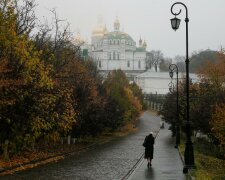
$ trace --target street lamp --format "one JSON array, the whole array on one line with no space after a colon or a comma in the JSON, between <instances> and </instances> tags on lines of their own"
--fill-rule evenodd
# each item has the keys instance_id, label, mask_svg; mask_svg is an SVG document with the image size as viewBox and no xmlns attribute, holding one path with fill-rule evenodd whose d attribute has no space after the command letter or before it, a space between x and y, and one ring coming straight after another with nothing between
<instances>
[{"instance_id":1,"label":"street lamp","mask_svg":"<svg viewBox=\"0 0 225 180\"><path fill-rule=\"evenodd\" d=\"M170 93L172 93L174 90L174 85L172 81L168 84Z\"/></svg>"},{"instance_id":2,"label":"street lamp","mask_svg":"<svg viewBox=\"0 0 225 180\"><path fill-rule=\"evenodd\" d=\"M177 98L176 96L177 113L177 117L176 130L176 143L175 148L179 148L178 147L180 143L180 127L179 123L180 125L179 120L179 102L177 101L179 101L178 97L179 99L178 88L178 69L177 65L173 64L172 63L169 67L170 71L169 74L172 80L174 72L176 72L177 77L175 78L177 79L176 86L177 93L176 94Z\"/></svg>"},{"instance_id":3,"label":"street lamp","mask_svg":"<svg viewBox=\"0 0 225 180\"><path fill-rule=\"evenodd\" d=\"M181 8L180 11L178 13L174 13L173 11L173 7L178 4L184 6L186 10L186 16L185 20L186 24L186 63L186 105L187 103L186 112L186 137L187 135L185 146L185 151L184 155L185 161L185 165L183 169L183 172L186 173L188 172L188 169L195 168L194 159L194 155L193 144L191 138L191 127L189 117L189 76L189 66L188 47L188 24L189 20L188 15L188 10L186 5L180 2L175 2L171 7L171 12L174 16L175 15L175 18L171 19L171 24L173 29L176 30L179 28L180 21L177 17L176 19L177 14L178 16L181 12Z\"/></svg>"},{"instance_id":4,"label":"street lamp","mask_svg":"<svg viewBox=\"0 0 225 180\"><path fill-rule=\"evenodd\" d=\"M175 31L179 28L180 22L181 20L177 18L176 19L176 15L175 18L172 18L171 21L172 30L173 28Z\"/></svg>"}]
</instances>

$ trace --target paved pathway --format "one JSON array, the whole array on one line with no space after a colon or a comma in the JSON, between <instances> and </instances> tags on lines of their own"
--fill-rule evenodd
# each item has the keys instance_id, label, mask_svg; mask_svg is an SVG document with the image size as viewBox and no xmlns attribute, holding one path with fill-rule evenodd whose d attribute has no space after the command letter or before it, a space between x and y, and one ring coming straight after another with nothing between
<instances>
[{"instance_id":1,"label":"paved pathway","mask_svg":"<svg viewBox=\"0 0 225 180\"><path fill-rule=\"evenodd\" d=\"M0 179L21 180L21 179L30 180L30 179L35 180L61 179L82 180L119 180L123 178L140 158L144 150L142 144L146 135L151 131L155 132L159 129L160 123L160 118L152 113L146 111L141 117L138 126L138 131L125 137L119 138L105 144L100 145L92 149L86 151L77 155L68 157L55 163L50 163L46 165L23 171L15 173L15 174L3 177L0 177Z\"/></svg>"},{"instance_id":2,"label":"paved pathway","mask_svg":"<svg viewBox=\"0 0 225 180\"><path fill-rule=\"evenodd\" d=\"M155 141L154 154L154 158L152 162L152 166L148 170L147 165L147 160L142 159L142 160L137 167L133 172L128 179L129 180L145 180L149 179L156 180L184 180L188 178L182 173L183 168L183 164L180 157L178 150L174 148L174 139L171 138L171 132L168 128L168 124L166 124L164 129L161 129Z\"/></svg>"},{"instance_id":3,"label":"paved pathway","mask_svg":"<svg viewBox=\"0 0 225 180\"><path fill-rule=\"evenodd\" d=\"M138 125L139 129L137 132L126 137L120 138L105 144L99 146L77 155L68 157L56 163L51 163L32 169L23 171L4 177L0 177L0 179L29 179L35 180L52 179L60 179L83 180L120 180L128 177L131 180L143 180L147 179L168 180L182 180L186 178L182 173L182 168L183 166L177 150L174 147L174 142L168 129L168 125L160 131L155 143L155 151L154 158L152 163L153 165L151 169L147 169L147 163L142 159L133 173L129 177L131 170L140 158L144 151L142 144L146 135L152 131L156 133L159 129L159 125L161 120L159 116L149 112L145 112L141 117L141 119Z\"/></svg>"}]
</instances>

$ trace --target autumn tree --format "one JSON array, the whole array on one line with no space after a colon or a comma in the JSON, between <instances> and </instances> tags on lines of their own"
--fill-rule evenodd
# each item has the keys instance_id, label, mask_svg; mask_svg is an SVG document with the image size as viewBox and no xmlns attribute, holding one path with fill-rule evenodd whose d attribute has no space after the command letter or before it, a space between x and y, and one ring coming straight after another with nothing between
<instances>
[{"instance_id":1,"label":"autumn tree","mask_svg":"<svg viewBox=\"0 0 225 180\"><path fill-rule=\"evenodd\" d=\"M67 132L71 127L71 123L75 121L75 113L70 103L70 97L71 93L69 89L65 90L68 94L55 89L56 81L51 77L52 71L52 66L49 64L45 64L43 59L41 57L42 52L38 50L33 42L26 33L18 32L18 20L16 10L17 4L13 1L1 1L0 12L0 45L1 49L0 58L1 63L0 64L1 81L0 92L1 99L0 104L1 123L0 130L1 134L0 139L4 143L3 147L5 156L8 157L8 151L12 152L16 152L27 147L27 146L40 138L55 132ZM63 100L67 100L65 104L62 104Z\"/></svg>"},{"instance_id":2,"label":"autumn tree","mask_svg":"<svg viewBox=\"0 0 225 180\"><path fill-rule=\"evenodd\" d=\"M174 91L169 93L165 96L164 104L163 102L163 107L159 112L160 115L162 115L162 119L166 122L170 124L170 129L172 132L174 136L176 132L175 133L176 127L177 118L176 103L176 92Z\"/></svg>"},{"instance_id":3,"label":"autumn tree","mask_svg":"<svg viewBox=\"0 0 225 180\"><path fill-rule=\"evenodd\" d=\"M189 96L190 104L190 120L193 127L192 127L195 132L200 132L206 134L213 140L216 145L217 141L217 136L213 130L211 129L215 129L215 125L213 125L215 121L214 118L218 116L214 115L215 111L216 112L218 113L222 111L220 105L224 103L225 99L224 86L225 78L224 80L225 74L225 63L224 59L225 59L223 54L217 54L217 58L216 62L209 62L204 65L199 71L199 82L195 83L190 82ZM171 94L168 94L164 103L163 108L160 113L166 121L172 124L175 117L174 113L172 113L175 108L174 101L170 98L172 98ZM186 92L185 87L185 82L180 81L179 84L179 114L180 120L184 121L186 116L186 100L185 96ZM217 107L219 110L217 112ZM218 123L220 121L218 118Z\"/></svg>"},{"instance_id":4,"label":"autumn tree","mask_svg":"<svg viewBox=\"0 0 225 180\"><path fill-rule=\"evenodd\" d=\"M225 101L225 90L224 86L225 78L225 55L221 53L218 53L218 58L216 62L215 63L209 62L200 70L201 76L201 82L206 85L207 88L211 95L208 95L208 105L211 109L210 113L209 124L211 125L210 128L214 129L212 132L217 138L219 134L215 134L215 130L217 124L217 120L220 121L218 114L223 115L222 111L223 109L223 105ZM220 117L224 118L225 120L225 117Z\"/></svg>"},{"instance_id":5,"label":"autumn tree","mask_svg":"<svg viewBox=\"0 0 225 180\"><path fill-rule=\"evenodd\" d=\"M194 73L198 73L199 69L203 66L208 62L214 63L215 62L218 60L217 53L217 51L213 51L208 49L208 50L197 52L193 52L190 59L190 72Z\"/></svg>"},{"instance_id":6,"label":"autumn tree","mask_svg":"<svg viewBox=\"0 0 225 180\"><path fill-rule=\"evenodd\" d=\"M116 114L119 115L117 121L118 119L117 123L120 127L129 122L133 122L138 115L142 109L142 105L140 100L139 99L143 95L140 95L134 87L135 86L134 84L132 88L131 88L124 72L120 70L113 70L108 76L104 83L104 85L106 88L107 93L113 100L115 102L118 104L116 111L117 111ZM133 88L134 92L132 89Z\"/></svg>"},{"instance_id":7,"label":"autumn tree","mask_svg":"<svg viewBox=\"0 0 225 180\"><path fill-rule=\"evenodd\" d=\"M54 18L52 26L47 24L39 25L38 31L32 31L35 26L36 29L36 18L34 12L35 4L34 0L2 0L0 3L0 149L6 158L11 154L19 152L23 150L34 148L40 145L47 140L56 140L60 137L70 135L80 137L86 135L96 136L101 133L106 129L114 131L127 123L133 122L137 117L142 109L143 96L136 84L130 84L125 75L121 70L113 71L103 83L96 66L91 60L83 60L80 55L80 47L73 43L72 34L70 33L68 24L61 26L62 21L58 17L54 9L52 11Z\"/></svg>"},{"instance_id":8,"label":"autumn tree","mask_svg":"<svg viewBox=\"0 0 225 180\"><path fill-rule=\"evenodd\" d=\"M2 128L1 132L5 132L1 135L1 139L5 142L5 146L9 145L14 146L16 141L20 143L22 139L30 141L33 137L26 131L32 129L32 120L37 117L30 111L34 106L35 91L45 92L52 87L53 83L49 76L49 68L44 66L40 61L39 56L39 52L35 50L33 43L28 38L25 34L17 34L17 20L15 12L15 5L13 1L8 1L3 8L1 3L0 16L0 29L1 34L0 44L2 53L0 54L1 66L0 70L1 76L1 87L0 91L1 99L1 120ZM21 148L19 145L14 148ZM6 147L4 151L9 151ZM21 146L23 146L22 142Z\"/></svg>"},{"instance_id":9,"label":"autumn tree","mask_svg":"<svg viewBox=\"0 0 225 180\"><path fill-rule=\"evenodd\" d=\"M219 141L222 147L224 147L225 143L225 103L218 105L215 107L215 110L213 114L211 122L212 132Z\"/></svg>"}]
</instances>

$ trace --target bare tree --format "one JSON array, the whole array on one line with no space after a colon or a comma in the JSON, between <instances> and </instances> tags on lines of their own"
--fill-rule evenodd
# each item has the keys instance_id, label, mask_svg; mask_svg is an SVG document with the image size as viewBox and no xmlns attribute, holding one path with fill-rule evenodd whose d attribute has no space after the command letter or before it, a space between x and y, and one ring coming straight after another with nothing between
<instances>
[{"instance_id":1,"label":"bare tree","mask_svg":"<svg viewBox=\"0 0 225 180\"><path fill-rule=\"evenodd\" d=\"M56 72L62 68L64 66L70 61L75 59L79 59L80 55L80 47L75 45L73 42L73 35L70 31L70 25L64 20L59 19L59 18L55 9L50 10L50 11L53 15L53 19L51 23L49 24L47 20L45 18L45 23L40 25L39 26L38 32L34 37L35 42L38 49L44 51L43 55L45 55L46 56L42 58L46 60L51 56L51 55L46 52L46 49L42 49L45 47L49 48L54 55L54 63Z\"/></svg>"},{"instance_id":2,"label":"bare tree","mask_svg":"<svg viewBox=\"0 0 225 180\"><path fill-rule=\"evenodd\" d=\"M9 0L1 0L0 3L0 10L3 12L5 12L7 8L8 3L9 5Z\"/></svg>"},{"instance_id":3,"label":"bare tree","mask_svg":"<svg viewBox=\"0 0 225 180\"><path fill-rule=\"evenodd\" d=\"M36 23L35 8L36 7L35 0L14 0L15 7L15 11L17 19L17 34L25 34L29 35L34 28Z\"/></svg>"},{"instance_id":4,"label":"bare tree","mask_svg":"<svg viewBox=\"0 0 225 180\"><path fill-rule=\"evenodd\" d=\"M159 50L156 51L154 50L151 51L147 53L146 65L148 69L152 69L150 68L155 67L156 73L157 71L157 65L161 62L164 57L163 58L163 53Z\"/></svg>"},{"instance_id":5,"label":"bare tree","mask_svg":"<svg viewBox=\"0 0 225 180\"><path fill-rule=\"evenodd\" d=\"M186 60L185 56L182 56L179 55L175 56L174 60L178 67L180 73L181 72L185 72L185 66L186 68L185 62L185 58Z\"/></svg>"},{"instance_id":6,"label":"bare tree","mask_svg":"<svg viewBox=\"0 0 225 180\"><path fill-rule=\"evenodd\" d=\"M32 30L34 29L36 20L35 11L36 3L35 5L35 0L1 0L0 3L0 8L3 13L4 13L9 10L8 9L9 7L13 9L16 16L16 31L18 35L25 34L29 35Z\"/></svg>"}]
</instances>

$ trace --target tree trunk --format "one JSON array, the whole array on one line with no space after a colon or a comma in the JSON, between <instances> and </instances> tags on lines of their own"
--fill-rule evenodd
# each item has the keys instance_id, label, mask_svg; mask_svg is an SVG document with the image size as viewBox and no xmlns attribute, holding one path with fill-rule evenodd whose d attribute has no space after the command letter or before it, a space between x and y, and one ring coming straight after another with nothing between
<instances>
[{"instance_id":1,"label":"tree trunk","mask_svg":"<svg viewBox=\"0 0 225 180\"><path fill-rule=\"evenodd\" d=\"M9 142L8 140L5 140L5 142L3 146L3 155L4 159L8 160L9 158L8 148Z\"/></svg>"},{"instance_id":2,"label":"tree trunk","mask_svg":"<svg viewBox=\"0 0 225 180\"><path fill-rule=\"evenodd\" d=\"M67 143L70 144L71 136L69 135L68 134Z\"/></svg>"}]
</instances>

